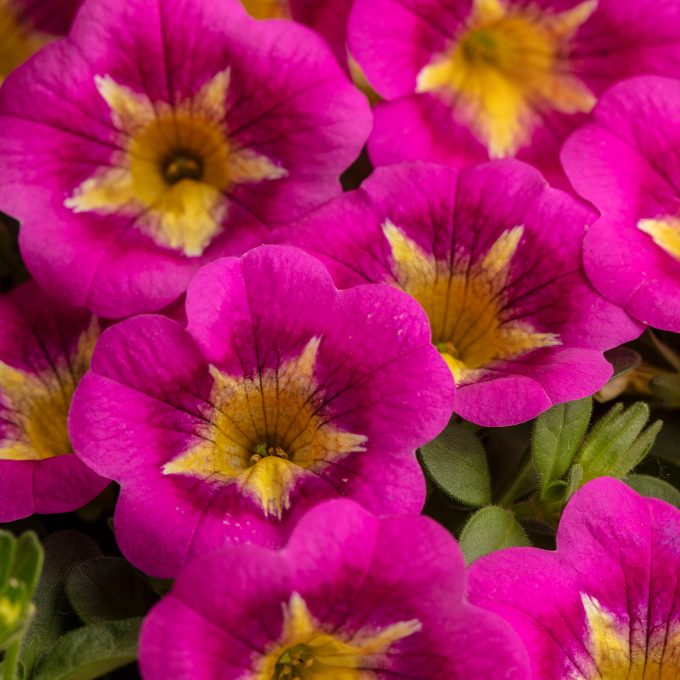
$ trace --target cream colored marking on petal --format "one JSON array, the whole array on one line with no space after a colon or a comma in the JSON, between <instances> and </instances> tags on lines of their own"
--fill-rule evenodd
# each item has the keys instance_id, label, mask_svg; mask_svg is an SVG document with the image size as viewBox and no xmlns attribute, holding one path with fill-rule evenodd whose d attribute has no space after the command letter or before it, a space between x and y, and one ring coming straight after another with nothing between
<instances>
[{"instance_id":1,"label":"cream colored marking on petal","mask_svg":"<svg viewBox=\"0 0 680 680\"><path fill-rule=\"evenodd\" d=\"M377 630L361 630L350 636L343 636L341 632L325 632L323 624L312 616L303 598L297 593L293 593L288 604L284 608L284 623L281 638L269 648L264 656L255 659L255 672L246 674L241 680L268 680L291 677L297 668L303 669L305 680L372 680L376 675L370 668L379 667L385 655L395 643L419 632L423 625L416 619L398 622ZM296 652L302 652L305 663L296 662Z\"/></svg>"},{"instance_id":2,"label":"cream colored marking on petal","mask_svg":"<svg viewBox=\"0 0 680 680\"><path fill-rule=\"evenodd\" d=\"M536 331L528 321L512 319L512 310L505 309L507 301L505 291L510 282L511 265L525 230L519 226L504 232L485 254L476 262L470 262L469 255L461 253L455 255L452 260L437 260L388 220L382 228L391 248L393 273L398 285L418 301L427 313L432 329L433 339L458 382L472 381L477 377L477 372L493 362L514 358L537 348L560 345L559 335Z\"/></svg>"},{"instance_id":3,"label":"cream colored marking on petal","mask_svg":"<svg viewBox=\"0 0 680 680\"><path fill-rule=\"evenodd\" d=\"M590 112L597 100L584 83L571 73L568 55L570 42L577 31L590 17L597 7L597 0L589 0L565 12L556 13L531 6L522 7L499 0L476 0L464 31L444 54L437 54L418 74L416 91L436 93L451 104L457 118L471 129L485 145L493 158L511 156L528 143L543 113L550 110L565 113Z\"/></svg>"},{"instance_id":4,"label":"cream colored marking on petal","mask_svg":"<svg viewBox=\"0 0 680 680\"><path fill-rule=\"evenodd\" d=\"M320 473L335 460L365 449L366 437L341 430L335 426L324 405L323 395L316 380L316 362L321 338L312 338L299 355L281 364L278 370L268 369L253 377L233 376L211 367L214 382L210 398L212 406L205 415L209 423L198 430L201 441L163 466L163 474L183 474L222 484L236 483L242 491L260 505L265 515L281 517L290 506L290 496L296 485L305 477ZM257 453L262 446L279 452L268 455Z\"/></svg>"},{"instance_id":5,"label":"cream colored marking on petal","mask_svg":"<svg viewBox=\"0 0 680 680\"><path fill-rule=\"evenodd\" d=\"M73 355L68 362L63 357L54 362L54 368L37 373L21 370L0 361L0 400L3 423L0 433L0 460L40 460L72 452L67 426L67 419L72 397L77 384L89 367L94 346L99 335L99 326L94 318L89 327L80 337Z\"/></svg>"},{"instance_id":6,"label":"cream colored marking on petal","mask_svg":"<svg viewBox=\"0 0 680 680\"><path fill-rule=\"evenodd\" d=\"M221 231L229 210L229 193L240 184L276 180L287 176L287 171L253 150L237 146L229 138L226 124L230 71L226 68L208 81L192 96L171 104L167 102L152 102L147 96L117 83L109 76L97 76L95 80L98 90L111 109L113 121L119 132L117 141L123 150L114 154L111 167L102 167L79 185L64 205L75 212L96 212L106 215L118 214L133 218L134 225L160 245L194 257L200 256Z\"/></svg>"},{"instance_id":7,"label":"cream colored marking on petal","mask_svg":"<svg viewBox=\"0 0 680 680\"><path fill-rule=\"evenodd\" d=\"M680 217L674 216L667 216L662 218L652 219L643 219L639 221L637 227L646 234L650 235L654 242L668 254L676 260L680 260Z\"/></svg>"},{"instance_id":8,"label":"cream colored marking on petal","mask_svg":"<svg viewBox=\"0 0 680 680\"><path fill-rule=\"evenodd\" d=\"M581 598L586 617L586 638L584 642L588 654L579 659L579 665L586 674L586 680L677 680L680 676L680 621L670 622L670 629L662 628L647 632L646 625L647 610L640 613L640 622L634 624L631 632L629 621L620 621L595 598L583 592ZM567 680L584 680L583 672L573 670Z\"/></svg>"}]
</instances>

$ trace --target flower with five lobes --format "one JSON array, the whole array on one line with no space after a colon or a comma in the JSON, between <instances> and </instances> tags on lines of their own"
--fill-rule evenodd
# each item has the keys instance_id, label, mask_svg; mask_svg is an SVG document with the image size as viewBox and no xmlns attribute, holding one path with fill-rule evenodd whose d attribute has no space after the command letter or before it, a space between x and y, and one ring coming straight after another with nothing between
<instances>
[{"instance_id":1,"label":"flower with five lobes","mask_svg":"<svg viewBox=\"0 0 680 680\"><path fill-rule=\"evenodd\" d=\"M601 212L602 216L591 228L584 242L584 262L587 274L595 287L604 295L627 310L632 316L656 328L680 332L680 166L677 151L680 144L680 81L659 77L640 77L621 83L605 94L595 110L592 121L576 132L565 144L562 154L564 168L575 189Z\"/></svg>"},{"instance_id":2,"label":"flower with five lobes","mask_svg":"<svg viewBox=\"0 0 680 680\"><path fill-rule=\"evenodd\" d=\"M0 521L9 522L37 513L60 513L77 509L94 498L108 482L96 475L74 455L67 429L67 419L74 390L87 370L99 332L98 321L87 312L66 306L52 299L32 283L27 283L0 297Z\"/></svg>"},{"instance_id":3,"label":"flower with five lobes","mask_svg":"<svg viewBox=\"0 0 680 680\"><path fill-rule=\"evenodd\" d=\"M140 643L140 665L145 679L206 680L220 678L239 680L387 680L402 678L417 680L526 680L529 671L526 653L510 627L499 617L467 603L463 555L451 535L425 516L378 519L350 500L333 500L312 509L300 520L284 550L274 551L252 546L229 547L192 562L180 575L171 593L152 609L143 626Z\"/></svg>"},{"instance_id":4,"label":"flower with five lobes","mask_svg":"<svg viewBox=\"0 0 680 680\"><path fill-rule=\"evenodd\" d=\"M466 419L485 426L506 426L529 420L554 404L589 396L605 384L613 370L601 352L638 336L642 327L591 288L581 267L581 242L593 214L568 194L548 187L542 176L529 166L511 159L487 163L464 171L421 163L407 163L378 169L359 190L342 196L311 214L295 230L282 230L281 236L321 258L341 288L368 282L386 282L407 292L421 304L430 320L434 342L458 384L455 412Z\"/></svg>"},{"instance_id":5,"label":"flower with five lobes","mask_svg":"<svg viewBox=\"0 0 680 680\"><path fill-rule=\"evenodd\" d=\"M56 37L67 33L82 0L0 0L0 82L16 68L42 47Z\"/></svg>"},{"instance_id":6,"label":"flower with five lobes","mask_svg":"<svg viewBox=\"0 0 680 680\"><path fill-rule=\"evenodd\" d=\"M563 514L558 531L556 552L530 548L512 548L491 554L472 564L470 571L470 598L472 602L504 617L523 639L530 655L533 680L678 680L680 673L680 510L662 501L642 497L621 482L610 478L600 478L590 482L574 495Z\"/></svg>"},{"instance_id":7,"label":"flower with five lobes","mask_svg":"<svg viewBox=\"0 0 680 680\"><path fill-rule=\"evenodd\" d=\"M609 86L630 76L647 73L672 74L680 70L680 4L670 1L568 0L358 0L350 18L349 46L374 88L388 101L376 108L376 125L368 146L373 162L380 165L402 160L428 160L461 166L490 158L517 156L536 165L554 179L560 177L557 157L561 143L594 107L600 94Z\"/></svg>"},{"instance_id":8,"label":"flower with five lobes","mask_svg":"<svg viewBox=\"0 0 680 680\"><path fill-rule=\"evenodd\" d=\"M20 245L28 267L39 282L64 299L112 318L159 309L179 297L200 265L224 255L239 254L265 240L272 224L292 220L340 192L339 174L355 159L369 132L371 116L364 96L355 90L321 38L293 22L260 22L249 17L238 2L203 0L89 0L82 6L69 38L49 46L10 78L0 93L0 209L22 221Z\"/></svg>"},{"instance_id":9,"label":"flower with five lobes","mask_svg":"<svg viewBox=\"0 0 680 680\"><path fill-rule=\"evenodd\" d=\"M265 246L246 253L242 259L224 258L204 267L193 280L187 295L187 328L164 317L148 315L126 320L104 332L93 358L92 367L75 395L69 427L78 456L96 471L121 483L122 488L114 521L119 545L132 564L158 577L173 577L188 558L231 543L253 543L279 547L303 512L321 500L348 495L376 513L418 513L423 506L425 487L414 449L436 436L448 422L453 402L453 379L431 344L427 319L413 299L388 286L365 286L338 293L322 264L295 248Z\"/></svg>"}]
</instances>

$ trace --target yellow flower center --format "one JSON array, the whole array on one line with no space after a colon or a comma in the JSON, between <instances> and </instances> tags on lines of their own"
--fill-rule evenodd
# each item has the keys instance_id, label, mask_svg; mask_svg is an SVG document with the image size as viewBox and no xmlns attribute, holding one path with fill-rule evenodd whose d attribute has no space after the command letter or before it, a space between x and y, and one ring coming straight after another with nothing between
<instances>
[{"instance_id":1,"label":"yellow flower center","mask_svg":"<svg viewBox=\"0 0 680 680\"><path fill-rule=\"evenodd\" d=\"M638 222L638 229L649 235L659 247L676 260L680 260L680 217L676 216L665 216L655 219L643 219Z\"/></svg>"},{"instance_id":2,"label":"yellow flower center","mask_svg":"<svg viewBox=\"0 0 680 680\"><path fill-rule=\"evenodd\" d=\"M265 515L275 515L280 518L284 510L290 508L290 495L299 479L319 473L339 459L351 453L365 451L366 436L346 432L335 425L323 402L323 398L315 377L315 368L320 339L312 338L300 355L283 363L276 369L265 370L253 377L237 377L226 374L213 367L211 371L214 381L210 399L211 405L204 415L207 422L199 431L200 442L164 465L163 473L187 475L222 484L234 483L261 506Z\"/></svg>"},{"instance_id":3,"label":"yellow flower center","mask_svg":"<svg viewBox=\"0 0 680 680\"><path fill-rule=\"evenodd\" d=\"M32 28L20 15L12 0L0 0L0 82L10 73L51 40L51 37Z\"/></svg>"},{"instance_id":4,"label":"yellow flower center","mask_svg":"<svg viewBox=\"0 0 680 680\"><path fill-rule=\"evenodd\" d=\"M166 102L151 102L149 98L117 83L107 76L96 78L97 88L111 110L121 149L111 166L100 168L80 185L65 202L65 206L77 212L95 211L104 214L128 214L135 218L134 224L161 246L181 251L187 256L200 256L221 230L229 209L229 193L237 184L279 179L288 173L260 154L241 147L229 138L226 123L230 74L227 70L218 73L193 96L172 105Z\"/></svg>"},{"instance_id":5,"label":"yellow flower center","mask_svg":"<svg viewBox=\"0 0 680 680\"><path fill-rule=\"evenodd\" d=\"M422 628L418 620L398 622L378 630L363 630L355 633L350 637L328 632L323 627L310 613L304 600L299 594L294 593L284 611L284 626L280 641L272 646L263 658L257 660L256 671L249 680L369 680L376 676L370 668L379 668L381 662L392 645L418 632Z\"/></svg>"},{"instance_id":6,"label":"yellow flower center","mask_svg":"<svg viewBox=\"0 0 680 680\"><path fill-rule=\"evenodd\" d=\"M290 11L288 5L288 0L241 0L247 12L256 19L281 18L290 18Z\"/></svg>"},{"instance_id":7,"label":"yellow flower center","mask_svg":"<svg viewBox=\"0 0 680 680\"><path fill-rule=\"evenodd\" d=\"M0 429L0 459L11 460L40 460L73 452L67 428L67 421L71 400L77 384L89 367L92 353L100 331L95 320L81 337L73 356L56 360L50 369L37 373L21 370L0 362L0 410L2 421Z\"/></svg>"},{"instance_id":8,"label":"yellow flower center","mask_svg":"<svg viewBox=\"0 0 680 680\"><path fill-rule=\"evenodd\" d=\"M588 654L578 661L580 669L571 673L566 680L633 680L676 680L680 675L680 625L669 622L667 627L660 627L648 632L646 626L619 621L614 614L608 611L594 598L583 593L581 597L586 614L587 634L585 645ZM641 621L645 620L648 614L646 609L641 615Z\"/></svg>"},{"instance_id":9,"label":"yellow flower center","mask_svg":"<svg viewBox=\"0 0 680 680\"><path fill-rule=\"evenodd\" d=\"M444 54L437 55L418 75L417 92L435 92L452 103L459 118L470 127L487 147L492 157L512 156L530 140L533 129L540 119L541 112L552 110L564 113L590 112L596 102L595 98L585 85L570 73L569 44L574 34L596 9L598 0L589 0L568 11L557 13L530 6L522 6L502 0L475 0L465 29Z\"/></svg>"},{"instance_id":10,"label":"yellow flower center","mask_svg":"<svg viewBox=\"0 0 680 680\"><path fill-rule=\"evenodd\" d=\"M428 315L432 329L433 341L449 366L457 382L473 381L480 370L495 362L516 357L537 348L559 345L558 335L536 331L528 322L516 320L507 305L506 288L510 280L511 263L524 232L521 226L505 232L478 261L472 262L468 254L456 254L452 259L437 260L389 221L382 227L392 251L393 271L397 284L419 302Z\"/></svg>"}]
</instances>

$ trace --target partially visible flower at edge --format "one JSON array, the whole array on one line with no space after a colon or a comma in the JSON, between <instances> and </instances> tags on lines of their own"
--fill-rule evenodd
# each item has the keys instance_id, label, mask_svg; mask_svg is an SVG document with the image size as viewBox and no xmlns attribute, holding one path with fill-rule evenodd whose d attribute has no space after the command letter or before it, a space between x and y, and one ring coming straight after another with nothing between
<instances>
[{"instance_id":1,"label":"partially visible flower at edge","mask_svg":"<svg viewBox=\"0 0 680 680\"><path fill-rule=\"evenodd\" d=\"M477 560L470 568L470 597L472 602L504 617L521 636L528 650L534 680L610 680L627 678L671 680L680 676L680 511L662 501L642 497L621 482L608 478L599 478L589 483L574 495L565 510L559 526L556 552L530 548L513 548L497 552Z\"/></svg>"},{"instance_id":2,"label":"partially visible flower at edge","mask_svg":"<svg viewBox=\"0 0 680 680\"><path fill-rule=\"evenodd\" d=\"M181 680L207 680L218 676L244 680L287 680L291 678L353 680L405 677L422 680L499 680L526 680L528 668L526 653L509 627L498 617L468 604L465 597L465 569L462 555L452 537L432 520L422 517L376 518L351 501L336 499L311 510L298 524L287 546L279 552L251 547L229 548L193 562L180 575L171 593L152 610L141 629L140 662L145 678L156 680L171 677Z\"/></svg>"},{"instance_id":3,"label":"partially visible flower at edge","mask_svg":"<svg viewBox=\"0 0 680 680\"><path fill-rule=\"evenodd\" d=\"M87 370L99 332L98 320L86 312L63 305L54 300L32 283L26 283L0 297L0 521L9 522L37 513L57 513L75 510L94 498L109 483L91 471L74 455L67 429L67 418L74 390Z\"/></svg>"},{"instance_id":4,"label":"partially visible flower at edge","mask_svg":"<svg viewBox=\"0 0 680 680\"><path fill-rule=\"evenodd\" d=\"M593 120L579 130L566 142L562 154L564 168L575 189L596 206L603 216L591 227L584 244L585 269L594 286L604 295L627 310L631 315L656 328L680 333L680 171L677 151L680 145L680 81L657 77L640 77L621 83L606 93L594 111Z\"/></svg>"}]
</instances>

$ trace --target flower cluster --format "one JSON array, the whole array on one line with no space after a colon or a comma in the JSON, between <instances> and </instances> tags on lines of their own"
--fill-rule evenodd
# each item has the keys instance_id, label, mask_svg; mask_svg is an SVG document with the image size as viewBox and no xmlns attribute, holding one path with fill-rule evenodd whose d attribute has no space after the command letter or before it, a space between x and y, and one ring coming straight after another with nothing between
<instances>
[{"instance_id":1,"label":"flower cluster","mask_svg":"<svg viewBox=\"0 0 680 680\"><path fill-rule=\"evenodd\" d=\"M0 522L10 523L38 514L67 513L79 527L113 514L112 527L128 579L149 592L117 619L77 601L85 589L60 561L36 593L58 610L57 582L88 629L113 620L126 635L141 628L139 667L144 680L387 680L392 677L425 680L669 680L680 677L680 510L647 495L661 495L680 506L680 494L662 480L627 474L649 451L659 427L644 430L648 407L613 407L588 434L591 400L623 372L620 346L637 340L647 327L680 334L680 79L680 4L667 0L242 0L0 0L0 250L5 249L5 219L18 223L19 264L0 294ZM34 584L14 544L0 534L0 643L3 677L35 678L80 677L75 651L107 673L135 658L89 646L69 632L53 648L28 625ZM680 407L680 356L650 332L656 350L676 371L661 371L663 405ZM468 539L482 516L498 518L472 550ZM523 425L545 414L523 446L503 434L528 435ZM455 439L458 449L431 463L432 450ZM461 505L483 507L461 530ZM437 512L437 490L449 489L444 520ZM9 574L15 561L27 585ZM72 552L91 558L90 544Z\"/></svg>"}]
</instances>

